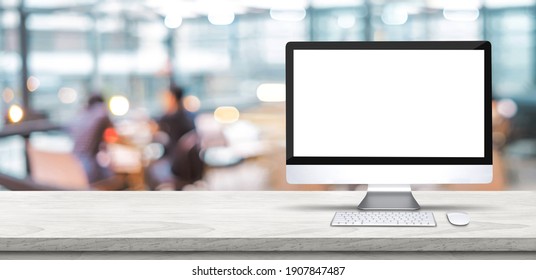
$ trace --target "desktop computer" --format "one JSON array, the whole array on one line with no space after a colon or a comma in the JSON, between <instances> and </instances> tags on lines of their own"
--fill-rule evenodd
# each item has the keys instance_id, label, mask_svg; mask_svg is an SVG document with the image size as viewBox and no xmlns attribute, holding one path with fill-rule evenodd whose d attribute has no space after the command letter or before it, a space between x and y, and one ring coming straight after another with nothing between
<instances>
[{"instance_id":1,"label":"desktop computer","mask_svg":"<svg viewBox=\"0 0 536 280\"><path fill-rule=\"evenodd\" d=\"M486 41L436 41L432 42L289 42L286 46L286 160L287 182L294 184L368 184L367 194L357 208L363 210L416 210L421 208L411 193L411 184L490 183L492 178L491 69L491 44Z\"/></svg>"}]
</instances>

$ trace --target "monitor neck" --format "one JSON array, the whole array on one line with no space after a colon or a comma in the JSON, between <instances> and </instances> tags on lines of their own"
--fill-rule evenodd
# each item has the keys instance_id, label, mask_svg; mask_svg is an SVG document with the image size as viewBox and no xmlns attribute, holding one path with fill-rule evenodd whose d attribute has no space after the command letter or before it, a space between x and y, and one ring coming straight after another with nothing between
<instances>
[{"instance_id":1,"label":"monitor neck","mask_svg":"<svg viewBox=\"0 0 536 280\"><path fill-rule=\"evenodd\" d=\"M367 193L365 197L358 206L358 209L363 210L416 210L420 209L420 206L415 199L412 194L410 185L368 185Z\"/></svg>"}]
</instances>

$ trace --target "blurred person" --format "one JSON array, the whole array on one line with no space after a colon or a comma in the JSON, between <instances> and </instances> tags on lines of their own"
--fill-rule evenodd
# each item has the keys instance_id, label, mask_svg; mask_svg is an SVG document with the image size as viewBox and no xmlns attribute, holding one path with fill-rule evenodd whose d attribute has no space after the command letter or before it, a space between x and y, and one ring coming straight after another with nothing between
<instances>
[{"instance_id":1,"label":"blurred person","mask_svg":"<svg viewBox=\"0 0 536 280\"><path fill-rule=\"evenodd\" d=\"M163 97L164 104L164 115L156 121L158 131L155 135L156 141L164 145L164 153L163 157L150 165L146 171L147 181L151 189L164 190L179 190L185 185L200 179L202 174L203 164L199 155L200 150L193 116L183 108L182 99L184 95L184 89L178 86L172 85L168 91L166 91Z\"/></svg>"},{"instance_id":2,"label":"blurred person","mask_svg":"<svg viewBox=\"0 0 536 280\"><path fill-rule=\"evenodd\" d=\"M165 148L164 154L167 156L172 155L175 148L176 144L181 137L190 131L195 130L194 117L183 108L182 99L184 95L184 89L178 86L171 86L169 90L165 92L164 97L163 95L164 114L157 122L158 130L165 134L163 143Z\"/></svg>"},{"instance_id":3,"label":"blurred person","mask_svg":"<svg viewBox=\"0 0 536 280\"><path fill-rule=\"evenodd\" d=\"M74 143L73 153L80 161L87 175L90 184L99 181L112 177L113 173L108 168L103 166L99 163L98 156L103 146L104 134L105 130L113 127L112 123L108 115L108 111L104 99L100 93L93 93L88 99L86 107L75 119L69 126L69 131Z\"/></svg>"}]
</instances>

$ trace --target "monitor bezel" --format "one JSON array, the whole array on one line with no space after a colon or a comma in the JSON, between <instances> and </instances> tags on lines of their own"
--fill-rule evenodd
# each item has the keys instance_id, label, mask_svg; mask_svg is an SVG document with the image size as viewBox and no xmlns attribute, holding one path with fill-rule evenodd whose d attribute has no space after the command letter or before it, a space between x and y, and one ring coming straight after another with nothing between
<instances>
[{"instance_id":1,"label":"monitor bezel","mask_svg":"<svg viewBox=\"0 0 536 280\"><path fill-rule=\"evenodd\" d=\"M377 42L287 42L286 48L286 165L379 165L420 165L424 164L443 165L492 165L492 110L491 59L491 43L487 41L399 41L393 42L379 41ZM369 49L402 50L484 50L484 119L485 130L484 134L484 157L297 157L293 155L294 140L293 135L293 89L294 50L323 50L321 49L338 50Z\"/></svg>"}]
</instances>

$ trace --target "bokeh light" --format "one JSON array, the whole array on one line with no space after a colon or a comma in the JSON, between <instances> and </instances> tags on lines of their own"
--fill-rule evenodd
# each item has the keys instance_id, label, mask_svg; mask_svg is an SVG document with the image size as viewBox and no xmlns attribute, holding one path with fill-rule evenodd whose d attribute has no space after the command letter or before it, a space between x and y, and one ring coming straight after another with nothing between
<instances>
[{"instance_id":1,"label":"bokeh light","mask_svg":"<svg viewBox=\"0 0 536 280\"><path fill-rule=\"evenodd\" d=\"M381 18L384 24L389 25L402 25L406 23L408 19L408 14L407 9L404 5L396 3L394 4L389 4L385 6L382 13Z\"/></svg>"},{"instance_id":2,"label":"bokeh light","mask_svg":"<svg viewBox=\"0 0 536 280\"><path fill-rule=\"evenodd\" d=\"M443 15L445 19L453 21L475 21L478 19L479 15L479 11L477 8L471 9L460 9L462 10L454 9L449 9L445 8L443 11Z\"/></svg>"},{"instance_id":3,"label":"bokeh light","mask_svg":"<svg viewBox=\"0 0 536 280\"><path fill-rule=\"evenodd\" d=\"M30 76L27 81L26 86L27 84L27 89L31 92L32 92L36 91L39 87L41 83L39 79L38 78L34 76Z\"/></svg>"},{"instance_id":4,"label":"bokeh light","mask_svg":"<svg viewBox=\"0 0 536 280\"><path fill-rule=\"evenodd\" d=\"M66 87L62 87L58 92L58 97L60 101L61 102L65 104L70 104L75 102L77 98L77 91L72 88Z\"/></svg>"},{"instance_id":5,"label":"bokeh light","mask_svg":"<svg viewBox=\"0 0 536 280\"><path fill-rule=\"evenodd\" d=\"M171 29L175 29L181 26L183 19L180 15L175 15L169 14L171 15L167 15L164 20L164 23L166 27Z\"/></svg>"},{"instance_id":6,"label":"bokeh light","mask_svg":"<svg viewBox=\"0 0 536 280\"><path fill-rule=\"evenodd\" d=\"M305 8L297 6L293 6L295 7L275 7L271 9L270 10L270 17L275 20L282 21L286 21L295 22L302 21L306 16L306 12Z\"/></svg>"},{"instance_id":7,"label":"bokeh light","mask_svg":"<svg viewBox=\"0 0 536 280\"><path fill-rule=\"evenodd\" d=\"M476 21L479 17L480 12L479 11L481 5L481 1L475 0L450 0L444 2L443 17L446 19L452 21Z\"/></svg>"},{"instance_id":8,"label":"bokeh light","mask_svg":"<svg viewBox=\"0 0 536 280\"><path fill-rule=\"evenodd\" d=\"M356 20L355 16L351 15L339 15L337 19L337 23L340 28L347 29L352 28L355 24Z\"/></svg>"},{"instance_id":9,"label":"bokeh light","mask_svg":"<svg viewBox=\"0 0 536 280\"><path fill-rule=\"evenodd\" d=\"M259 85L257 88L257 92L256 92L258 99L264 102L281 102L285 101L285 97L286 91L285 84L277 83L266 83Z\"/></svg>"},{"instance_id":10,"label":"bokeh light","mask_svg":"<svg viewBox=\"0 0 536 280\"><path fill-rule=\"evenodd\" d=\"M518 110L518 106L517 105L513 100L509 99L503 99L497 102L497 111L502 117L507 118L511 118L515 116Z\"/></svg>"},{"instance_id":11,"label":"bokeh light","mask_svg":"<svg viewBox=\"0 0 536 280\"><path fill-rule=\"evenodd\" d=\"M222 123L232 123L236 122L239 118L239 111L236 107L230 106L222 106L217 108L214 112L214 117L217 122Z\"/></svg>"},{"instance_id":12,"label":"bokeh light","mask_svg":"<svg viewBox=\"0 0 536 280\"><path fill-rule=\"evenodd\" d=\"M24 112L22 108L18 105L16 104L14 104L10 106L8 112L8 116L9 120L13 123L17 123L21 121L22 120L24 116Z\"/></svg>"},{"instance_id":13,"label":"bokeh light","mask_svg":"<svg viewBox=\"0 0 536 280\"><path fill-rule=\"evenodd\" d=\"M195 96L191 95L190 95L183 98L183 103L184 109L190 112L196 112L200 109L201 105L201 102L199 98Z\"/></svg>"},{"instance_id":14,"label":"bokeh light","mask_svg":"<svg viewBox=\"0 0 536 280\"><path fill-rule=\"evenodd\" d=\"M2 95L3 100L7 103L11 102L14 98L14 93L13 89L12 89L8 87L4 89Z\"/></svg>"},{"instance_id":15,"label":"bokeh light","mask_svg":"<svg viewBox=\"0 0 536 280\"><path fill-rule=\"evenodd\" d=\"M143 153L146 159L153 160L157 159L163 156L164 152L164 147L162 144L158 143L151 143L149 144L143 148Z\"/></svg>"},{"instance_id":16,"label":"bokeh light","mask_svg":"<svg viewBox=\"0 0 536 280\"><path fill-rule=\"evenodd\" d=\"M118 116L122 116L126 114L129 110L130 105L128 99L125 97L120 95L116 95L111 98L109 102L109 106L110 112L114 115Z\"/></svg>"},{"instance_id":17,"label":"bokeh light","mask_svg":"<svg viewBox=\"0 0 536 280\"><path fill-rule=\"evenodd\" d=\"M211 24L216 25L228 25L234 22L235 16L234 12L228 10L222 9L224 10L214 10L208 13L208 19Z\"/></svg>"},{"instance_id":18,"label":"bokeh light","mask_svg":"<svg viewBox=\"0 0 536 280\"><path fill-rule=\"evenodd\" d=\"M108 143L115 143L119 141L119 136L117 132L113 127L110 127L104 130L103 137L104 141Z\"/></svg>"}]
</instances>

